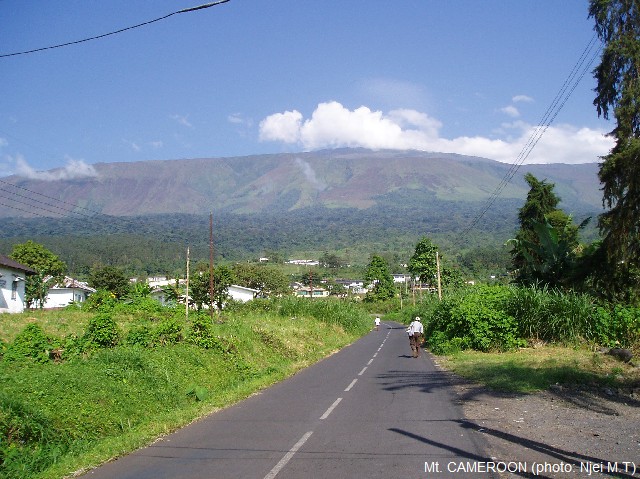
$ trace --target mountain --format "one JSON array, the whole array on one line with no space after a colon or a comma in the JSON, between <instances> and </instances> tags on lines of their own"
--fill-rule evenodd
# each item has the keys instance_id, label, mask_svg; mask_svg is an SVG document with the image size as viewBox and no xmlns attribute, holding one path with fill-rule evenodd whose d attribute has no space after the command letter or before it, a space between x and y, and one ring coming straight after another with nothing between
<instances>
[{"instance_id":1,"label":"mountain","mask_svg":"<svg viewBox=\"0 0 640 479\"><path fill-rule=\"evenodd\" d=\"M310 208L352 208L363 210L403 206L425 209L442 201L480 206L503 184L499 197L503 200L523 201L529 189L522 176L527 172L555 184L555 190L562 200L561 207L569 213L600 212L602 199L595 163L574 165L556 164L522 166L517 171L510 165L482 158L453 154L410 151L374 151L362 149L341 149L314 152L261 155L241 157L105 163L94 164L95 176L80 178L49 180L11 176L2 179L0 217L39 216L69 216L69 211L117 216L135 216L179 213L204 214L212 211L227 214L280 214ZM55 178L63 175L49 174L42 177ZM511 176L511 182L502 183Z\"/></svg>"}]
</instances>

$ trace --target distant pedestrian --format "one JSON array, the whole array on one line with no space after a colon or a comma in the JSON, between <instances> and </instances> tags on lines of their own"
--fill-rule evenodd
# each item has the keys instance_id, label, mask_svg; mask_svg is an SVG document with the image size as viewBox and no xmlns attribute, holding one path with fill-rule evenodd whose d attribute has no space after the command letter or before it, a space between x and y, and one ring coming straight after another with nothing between
<instances>
[{"instance_id":1,"label":"distant pedestrian","mask_svg":"<svg viewBox=\"0 0 640 479\"><path fill-rule=\"evenodd\" d=\"M380 318L378 317L376 317L374 322L375 324L375 330L378 331L379 329L380 322Z\"/></svg>"},{"instance_id":2,"label":"distant pedestrian","mask_svg":"<svg viewBox=\"0 0 640 479\"><path fill-rule=\"evenodd\" d=\"M420 316L419 318L417 315L410 325L408 329L408 333L410 337L410 344L414 358L419 357L420 353L420 346L422 342L422 337L424 331Z\"/></svg>"}]
</instances>

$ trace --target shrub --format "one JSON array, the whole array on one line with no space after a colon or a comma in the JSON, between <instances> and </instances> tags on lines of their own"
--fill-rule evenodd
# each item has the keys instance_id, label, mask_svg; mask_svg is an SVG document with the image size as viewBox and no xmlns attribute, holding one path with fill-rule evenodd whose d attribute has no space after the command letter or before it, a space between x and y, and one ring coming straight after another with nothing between
<instances>
[{"instance_id":1,"label":"shrub","mask_svg":"<svg viewBox=\"0 0 640 479\"><path fill-rule=\"evenodd\" d=\"M191 324L186 338L187 342L206 349L211 349L219 346L213 333L213 328L211 318L204 314L199 314L192 316Z\"/></svg>"},{"instance_id":2,"label":"shrub","mask_svg":"<svg viewBox=\"0 0 640 479\"><path fill-rule=\"evenodd\" d=\"M617 346L629 349L640 342L640 308L615 305L610 307L598 307L593 315L593 320L591 325L589 338L604 346L612 347Z\"/></svg>"},{"instance_id":3,"label":"shrub","mask_svg":"<svg viewBox=\"0 0 640 479\"><path fill-rule=\"evenodd\" d=\"M480 351L499 350L509 350L524 344L518 334L518 326L515 318L504 311L504 305L510 294L509 288L501 286L479 286L462 291L442 301L436 309L433 315L427 323L425 337L428 345L434 352L452 349L465 349L472 348Z\"/></svg>"},{"instance_id":4,"label":"shrub","mask_svg":"<svg viewBox=\"0 0 640 479\"><path fill-rule=\"evenodd\" d=\"M145 325L134 327L128 331L125 338L125 342L130 345L135 345L139 346L146 347L152 344L153 340L151 331L149 327Z\"/></svg>"},{"instance_id":5,"label":"shrub","mask_svg":"<svg viewBox=\"0 0 640 479\"><path fill-rule=\"evenodd\" d=\"M116 296L109 291L103 290L99 290L94 293L90 295L84 303L82 303L82 309L90 311L107 310L112 308L116 305L117 301Z\"/></svg>"},{"instance_id":6,"label":"shrub","mask_svg":"<svg viewBox=\"0 0 640 479\"><path fill-rule=\"evenodd\" d=\"M172 318L160 322L153 332L153 340L154 344L165 345L179 343L183 338L183 328L181 322Z\"/></svg>"},{"instance_id":7,"label":"shrub","mask_svg":"<svg viewBox=\"0 0 640 479\"><path fill-rule=\"evenodd\" d=\"M101 313L90 319L87 330L85 334L86 339L92 344L102 347L113 347L118 343L120 335L116 324L111 315L107 313Z\"/></svg>"},{"instance_id":8,"label":"shrub","mask_svg":"<svg viewBox=\"0 0 640 479\"><path fill-rule=\"evenodd\" d=\"M26 357L34 359L38 362L43 363L49 361L49 356L48 351L51 347L51 341L46 335L39 325L33 324L28 324L16 337L13 342L8 347L4 355L4 359L8 361L22 359Z\"/></svg>"}]
</instances>

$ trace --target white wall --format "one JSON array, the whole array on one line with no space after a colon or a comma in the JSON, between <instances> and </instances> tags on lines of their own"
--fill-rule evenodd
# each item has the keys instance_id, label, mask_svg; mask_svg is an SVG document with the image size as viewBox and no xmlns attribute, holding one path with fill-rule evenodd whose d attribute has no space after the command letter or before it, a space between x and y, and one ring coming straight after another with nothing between
<instances>
[{"instance_id":1,"label":"white wall","mask_svg":"<svg viewBox=\"0 0 640 479\"><path fill-rule=\"evenodd\" d=\"M4 267L0 267L0 312L19 313L24 311L25 284L24 280L25 274L19 271L10 269ZM14 283L17 288L15 292L13 291ZM13 281L17 278L22 278L18 281Z\"/></svg>"}]
</instances>

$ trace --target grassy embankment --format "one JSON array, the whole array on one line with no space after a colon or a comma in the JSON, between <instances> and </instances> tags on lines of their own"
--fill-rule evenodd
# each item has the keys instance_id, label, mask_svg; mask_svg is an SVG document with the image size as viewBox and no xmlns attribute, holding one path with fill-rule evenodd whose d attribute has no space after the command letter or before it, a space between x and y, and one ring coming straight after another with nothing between
<instances>
[{"instance_id":1,"label":"grassy embankment","mask_svg":"<svg viewBox=\"0 0 640 479\"><path fill-rule=\"evenodd\" d=\"M46 312L37 311L16 315L0 314L0 338L4 344L4 357L0 364L2 387L0 393L0 478L60 478L131 451L202 416L229 405L296 372L352 342L371 328L370 316L363 310L349 303L293 301L259 302L252 306L225 313L209 332L193 334L193 316L169 345L160 345L154 332L169 314L175 320L181 312L116 310L110 311L117 325L119 341L115 347L89 348L83 340L92 317L97 314L73 310ZM62 344L61 362L41 357L8 360L12 347L26 326L38 324L53 343ZM144 330L152 341L148 347L139 345ZM79 343L85 344L83 348L73 347Z\"/></svg>"}]
</instances>

